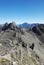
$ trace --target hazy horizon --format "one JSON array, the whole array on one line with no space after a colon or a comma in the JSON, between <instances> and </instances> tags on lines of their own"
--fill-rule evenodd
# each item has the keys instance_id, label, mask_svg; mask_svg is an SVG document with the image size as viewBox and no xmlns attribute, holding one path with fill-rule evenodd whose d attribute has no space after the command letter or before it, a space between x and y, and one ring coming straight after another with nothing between
<instances>
[{"instance_id":1,"label":"hazy horizon","mask_svg":"<svg viewBox=\"0 0 44 65\"><path fill-rule=\"evenodd\" d=\"M2 24L6 22L10 22L15 21L17 25L18 24L21 24L25 22L30 23L44 23L44 0L0 0L0 24Z\"/></svg>"}]
</instances>

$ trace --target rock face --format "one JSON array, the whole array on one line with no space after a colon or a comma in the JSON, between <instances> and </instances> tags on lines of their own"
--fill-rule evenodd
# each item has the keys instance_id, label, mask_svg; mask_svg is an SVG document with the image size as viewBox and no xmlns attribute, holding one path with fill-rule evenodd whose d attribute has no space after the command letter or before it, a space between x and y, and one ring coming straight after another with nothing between
<instances>
[{"instance_id":1,"label":"rock face","mask_svg":"<svg viewBox=\"0 0 44 65\"><path fill-rule=\"evenodd\" d=\"M32 30L36 35L43 44L44 42L44 24L39 24L39 25L32 28Z\"/></svg>"},{"instance_id":2,"label":"rock face","mask_svg":"<svg viewBox=\"0 0 44 65\"><path fill-rule=\"evenodd\" d=\"M28 28L21 28L15 25L17 24L13 23L8 23L10 24L6 23L1 27L0 28L1 32L0 33L0 65L44 65L44 24L39 24L30 28L26 29Z\"/></svg>"}]
</instances>

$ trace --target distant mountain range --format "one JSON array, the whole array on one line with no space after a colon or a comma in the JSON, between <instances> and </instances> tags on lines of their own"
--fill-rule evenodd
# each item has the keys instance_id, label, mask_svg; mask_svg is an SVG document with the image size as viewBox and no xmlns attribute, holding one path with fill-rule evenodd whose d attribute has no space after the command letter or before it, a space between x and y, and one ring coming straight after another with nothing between
<instances>
[{"instance_id":1,"label":"distant mountain range","mask_svg":"<svg viewBox=\"0 0 44 65\"><path fill-rule=\"evenodd\" d=\"M22 23L24 24L19 24L19 27L22 28L30 28L38 25L38 23L28 24L30 23Z\"/></svg>"}]
</instances>

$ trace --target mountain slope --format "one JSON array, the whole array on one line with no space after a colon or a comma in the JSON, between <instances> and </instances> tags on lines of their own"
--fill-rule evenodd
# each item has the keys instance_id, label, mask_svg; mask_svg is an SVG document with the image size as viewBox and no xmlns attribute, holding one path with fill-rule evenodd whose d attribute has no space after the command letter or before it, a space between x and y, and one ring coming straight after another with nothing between
<instances>
[{"instance_id":1,"label":"mountain slope","mask_svg":"<svg viewBox=\"0 0 44 65\"><path fill-rule=\"evenodd\" d=\"M27 28L20 28L18 26L16 26L16 24L13 23L10 23L5 25L5 24L3 25L1 32L0 32L0 61L4 61L4 59L6 59L9 60L10 63L12 63L10 65L12 65L12 64L14 65L14 63L16 63L15 65L26 65L27 64L27 65L44 65L44 41L43 40L44 40L44 25L43 24L39 24L40 25L34 26L35 27L29 28L27 29ZM8 61L5 60L5 62L4 63L7 62L7 64L6 65L9 65L8 63ZM0 65L3 65L3 62L2 63L0 62ZM2 60L3 57L4 59ZM30 31L29 29L31 29ZM5 65L5 64L4 64Z\"/></svg>"}]
</instances>

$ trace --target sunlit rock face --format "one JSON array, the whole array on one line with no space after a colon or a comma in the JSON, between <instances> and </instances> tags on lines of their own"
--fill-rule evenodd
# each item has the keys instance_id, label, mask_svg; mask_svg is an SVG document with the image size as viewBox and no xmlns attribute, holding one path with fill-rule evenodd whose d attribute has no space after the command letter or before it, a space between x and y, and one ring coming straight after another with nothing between
<instances>
[{"instance_id":1,"label":"sunlit rock face","mask_svg":"<svg viewBox=\"0 0 44 65\"><path fill-rule=\"evenodd\" d=\"M44 65L44 25L42 24L34 25L33 27L27 28L21 28L18 26L16 26L16 24L12 22L13 23L6 23L1 27L0 28L1 32L0 33L0 65Z\"/></svg>"}]
</instances>

